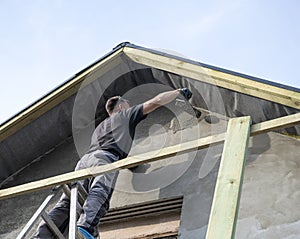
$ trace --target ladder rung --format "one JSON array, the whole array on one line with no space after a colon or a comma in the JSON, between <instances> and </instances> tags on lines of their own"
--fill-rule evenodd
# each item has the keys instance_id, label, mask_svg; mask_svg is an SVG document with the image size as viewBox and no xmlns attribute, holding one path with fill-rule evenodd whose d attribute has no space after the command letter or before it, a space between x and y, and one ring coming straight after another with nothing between
<instances>
[{"instance_id":1,"label":"ladder rung","mask_svg":"<svg viewBox=\"0 0 300 239\"><path fill-rule=\"evenodd\" d=\"M43 219L49 227L53 233L57 236L58 239L66 239L55 224L44 210L41 215Z\"/></svg>"},{"instance_id":2,"label":"ladder rung","mask_svg":"<svg viewBox=\"0 0 300 239\"><path fill-rule=\"evenodd\" d=\"M69 186L67 184L63 184L65 185L62 185L62 188L67 197L71 198L70 197L70 195L71 195Z\"/></svg>"}]
</instances>

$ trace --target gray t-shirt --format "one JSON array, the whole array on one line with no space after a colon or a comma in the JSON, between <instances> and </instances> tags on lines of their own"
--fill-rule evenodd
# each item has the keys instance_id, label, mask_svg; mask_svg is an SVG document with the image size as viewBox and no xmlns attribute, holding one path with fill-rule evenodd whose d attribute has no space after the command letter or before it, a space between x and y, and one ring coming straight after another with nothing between
<instances>
[{"instance_id":1,"label":"gray t-shirt","mask_svg":"<svg viewBox=\"0 0 300 239\"><path fill-rule=\"evenodd\" d=\"M88 151L93 151L99 149L108 151L116 155L121 159L126 158L131 148L134 137L136 127L138 123L147 117L143 113L143 106L141 103L140 105L134 106L126 110L123 110L119 112L114 114L103 121L97 126L92 136L90 150Z\"/></svg>"}]
</instances>

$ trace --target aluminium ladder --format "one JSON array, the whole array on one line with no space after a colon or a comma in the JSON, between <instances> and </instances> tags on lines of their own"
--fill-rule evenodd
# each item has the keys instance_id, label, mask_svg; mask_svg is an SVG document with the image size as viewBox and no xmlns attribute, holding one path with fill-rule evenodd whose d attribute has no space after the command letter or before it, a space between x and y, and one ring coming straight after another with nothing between
<instances>
[{"instance_id":1,"label":"aluminium ladder","mask_svg":"<svg viewBox=\"0 0 300 239\"><path fill-rule=\"evenodd\" d=\"M54 235L59 239L71 239L82 238L82 236L77 233L77 229L76 225L77 219L77 215L81 210L85 200L87 196L87 193L80 183L74 183L70 185L72 186L66 184L53 188L52 191L46 198L34 214L21 231L17 237L17 239L24 239L29 232L37 221L40 216L48 226ZM61 189L62 189L65 194L70 198L70 205L69 228L68 237L64 236L63 232L61 232L48 215L46 211L46 208Z\"/></svg>"}]
</instances>

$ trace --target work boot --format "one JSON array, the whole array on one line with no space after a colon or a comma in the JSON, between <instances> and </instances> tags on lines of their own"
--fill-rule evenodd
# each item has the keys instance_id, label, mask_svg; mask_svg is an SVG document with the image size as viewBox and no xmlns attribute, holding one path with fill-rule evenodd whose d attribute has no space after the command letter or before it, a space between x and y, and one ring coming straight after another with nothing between
<instances>
[{"instance_id":1,"label":"work boot","mask_svg":"<svg viewBox=\"0 0 300 239\"><path fill-rule=\"evenodd\" d=\"M79 227L77 227L82 236L86 239L95 239L93 235L90 234L87 230L83 228L78 226Z\"/></svg>"}]
</instances>

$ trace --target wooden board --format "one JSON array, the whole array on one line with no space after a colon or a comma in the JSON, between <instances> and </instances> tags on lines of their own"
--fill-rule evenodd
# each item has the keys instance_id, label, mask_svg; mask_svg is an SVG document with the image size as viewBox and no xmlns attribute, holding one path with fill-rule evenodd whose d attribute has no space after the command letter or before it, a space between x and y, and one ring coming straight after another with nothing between
<instances>
[{"instance_id":1,"label":"wooden board","mask_svg":"<svg viewBox=\"0 0 300 239\"><path fill-rule=\"evenodd\" d=\"M300 124L300 113L295 113L297 114L294 114L282 117L267 121L252 125L251 130L251 136L252 136L275 130L278 130L283 128L287 128Z\"/></svg>"},{"instance_id":2,"label":"wooden board","mask_svg":"<svg viewBox=\"0 0 300 239\"><path fill-rule=\"evenodd\" d=\"M219 134L180 144L164 148L164 149L143 154L136 157L130 157L108 165L96 167L68 173L29 183L0 190L0 200L11 197L34 191L36 191L67 183L102 174L112 171L136 166L144 163L151 162L173 156L178 153L184 153L222 143L225 138L225 134ZM261 123L251 126L251 134L255 135L265 133L273 130L292 126L300 123L300 113L279 118Z\"/></svg>"},{"instance_id":3,"label":"wooden board","mask_svg":"<svg viewBox=\"0 0 300 239\"><path fill-rule=\"evenodd\" d=\"M300 109L300 93L294 91L288 90L267 84L227 73L203 67L199 65L186 62L180 60L134 48L124 47L124 52L129 58L136 62L159 69L174 73L183 76L221 87L245 94L253 96L274 102L292 107L293 108Z\"/></svg>"},{"instance_id":4,"label":"wooden board","mask_svg":"<svg viewBox=\"0 0 300 239\"><path fill-rule=\"evenodd\" d=\"M234 238L235 231L235 227L237 219L239 203L242 185L244 168L246 159L246 153L248 148L248 144L250 132L250 125L251 121L250 117L241 117L229 120L227 132L226 136L217 180L215 188L214 196L206 235L206 239L229 239Z\"/></svg>"}]
</instances>

